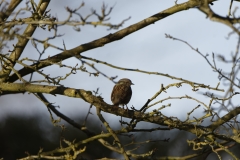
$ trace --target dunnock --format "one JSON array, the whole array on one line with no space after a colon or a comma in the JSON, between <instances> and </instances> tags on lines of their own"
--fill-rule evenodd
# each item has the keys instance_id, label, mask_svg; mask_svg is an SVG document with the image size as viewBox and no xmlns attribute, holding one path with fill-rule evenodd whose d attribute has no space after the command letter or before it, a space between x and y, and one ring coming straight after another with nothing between
<instances>
[{"instance_id":1,"label":"dunnock","mask_svg":"<svg viewBox=\"0 0 240 160\"><path fill-rule=\"evenodd\" d=\"M130 100L132 95L131 85L135 85L130 81L132 80L125 78L122 79L121 78L113 88L111 95L111 100L115 107L116 106L123 105L123 106L129 103Z\"/></svg>"}]
</instances>

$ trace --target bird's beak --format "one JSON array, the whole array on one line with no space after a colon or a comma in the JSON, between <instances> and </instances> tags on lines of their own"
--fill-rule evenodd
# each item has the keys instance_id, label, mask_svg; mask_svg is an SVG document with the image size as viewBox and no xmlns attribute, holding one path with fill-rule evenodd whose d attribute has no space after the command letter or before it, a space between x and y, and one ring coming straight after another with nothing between
<instances>
[{"instance_id":1,"label":"bird's beak","mask_svg":"<svg viewBox=\"0 0 240 160\"><path fill-rule=\"evenodd\" d=\"M132 82L131 85L134 85Z\"/></svg>"}]
</instances>

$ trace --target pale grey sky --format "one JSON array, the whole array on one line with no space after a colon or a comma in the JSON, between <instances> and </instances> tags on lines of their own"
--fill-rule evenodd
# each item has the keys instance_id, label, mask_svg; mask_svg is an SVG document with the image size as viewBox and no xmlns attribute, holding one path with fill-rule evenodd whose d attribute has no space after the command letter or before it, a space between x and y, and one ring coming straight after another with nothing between
<instances>
[{"instance_id":1,"label":"pale grey sky","mask_svg":"<svg viewBox=\"0 0 240 160\"><path fill-rule=\"evenodd\" d=\"M197 9L191 9L174 14L126 37L121 40L113 42L102 47L91 50L83 53L83 55L101 60L122 67L164 73L201 83L208 84L212 86L216 86L218 82L217 74L212 72L212 70L203 58L183 43L165 38L165 34L169 34L175 37L186 41L196 48L198 48L203 54L215 52L229 56L236 48L237 39L234 34L228 41L226 38L231 29L222 24L210 21L206 16ZM131 19L127 21L121 29L145 19L174 5L174 0L153 0L149 1L145 0L105 0L104 2L109 6L115 6L110 16L110 23L118 23L131 16ZM160 88L161 84L167 85L176 81L160 76L119 70L107 67L100 64L96 64L97 68L109 76L117 76L120 78L130 78L135 85L132 87L133 95L129 105L139 109L144 105L148 98L151 98ZM110 33L117 32L113 30L108 31L107 28L99 26L95 28L92 26L87 26L81 27L82 32L77 32L69 27L60 27L58 33L65 36L49 42L62 47L63 39L68 50L79 45L102 37ZM44 105L37 99L34 96L26 94L0 97L2 114L12 113L17 114L26 113L31 114L39 111L48 114ZM94 90L99 87L101 95L107 103L111 104L110 97L111 91L114 84L110 81L102 76L96 77L90 76L85 73L78 72L76 75L72 75L63 83L66 87L81 88L87 90ZM50 101L61 107L59 110L69 116L85 114L89 106L82 100L59 96L48 95ZM171 116L176 116L184 120L187 114L197 103L187 100L173 100L163 103L165 104L172 103L172 107L162 110L162 113ZM82 1L72 1L58 0L52 1L49 6L52 15L57 16L59 20L63 20L69 15L65 11L64 7L68 6L71 8L77 7ZM183 96L186 94L199 98L208 104L209 100L197 93L193 93L189 86L186 85L178 89L173 88L159 96L156 101L169 96ZM81 11L83 15L89 14L92 7L99 12L103 1L87 0ZM213 10L222 15L226 15L228 12L229 1L218 1L212 6ZM56 67L43 69L52 75L64 74L62 68ZM37 57L37 53L30 43L24 54L31 58ZM43 39L49 36L47 31L38 30L33 36ZM49 48L43 57L47 57L59 53L59 51ZM73 66L79 62L74 58L64 61L64 63ZM108 115L109 119L115 117L115 115ZM203 109L199 109L198 113L202 113ZM201 89L201 93L208 90ZM9 101L9 98L14 99L14 101ZM156 106L158 109L162 104ZM185 1L178 1L179 4ZM234 3L234 7L239 3ZM16 106L16 99L18 103Z\"/></svg>"},{"instance_id":2,"label":"pale grey sky","mask_svg":"<svg viewBox=\"0 0 240 160\"><path fill-rule=\"evenodd\" d=\"M204 54L210 54L209 58L211 59L211 52L222 54L229 58L231 53L235 51L238 37L234 35L227 39L226 38L231 29L225 25L211 21L201 12L197 9L190 9L170 16L128 36L118 41L113 42L102 47L85 52L82 55L104 61L122 67L163 73L201 83L207 84L214 87L219 82L218 77L203 58L185 44L180 42L165 38L165 34L169 34L175 37L189 42L193 47L197 48ZM166 9L174 5L174 0L106 0L102 1L96 0L86 0L84 6L80 12L84 15L88 15L93 7L99 12L104 1L109 7L115 6L110 16L110 23L118 23L131 16L131 19L126 22L121 29L129 26ZM178 81L176 81L165 77L134 72L117 70L100 64L95 64L97 68L109 76L118 76L118 80L122 78L130 78L135 85L132 87L133 93L132 98L128 105L140 109L145 103L150 98L160 89L161 84L167 85ZM13 95L0 97L1 108L0 113L2 119L10 114L23 114L30 115L38 113L49 118L47 109L39 100L32 95L26 93L23 95ZM116 30L112 30L108 31L106 27L99 27L87 26L81 27L81 32L76 32L69 26L59 28L58 33L65 35L50 42L58 46L63 47L63 39L68 50L77 46L116 32ZM103 76L96 77L90 76L86 73L79 72L71 76L65 81L61 83L67 87L83 89L92 91L99 87L101 95L107 103L111 104L110 96L114 84ZM75 99L57 95L58 96L47 95L49 101L60 107L60 111L70 117L76 117L84 116L87 112L89 104L85 103L82 99ZM183 120L186 118L187 113L199 104L189 100L171 100L156 106L155 108L159 108L162 104L172 104L170 108L163 109L161 112L168 116L175 116ZM59 20L64 20L68 15L64 7L68 6L72 9L80 5L81 1L77 0L54 0L49 5L50 11L53 16L57 16ZM159 96L155 101L172 96L180 96L189 95L202 101L208 105L209 99L205 98L199 93L192 92L192 87L185 85L180 88L173 87ZM215 2L211 8L218 14L225 16L228 12L229 1L224 0ZM37 58L38 54L29 42L22 57ZM52 76L67 73L64 69L55 66L43 69ZM104 114L106 119L114 129L119 128L119 125L114 125L121 117L109 114ZM42 31L38 28L33 37L44 39L52 34L46 31ZM61 52L49 47L43 57L47 57ZM80 62L72 58L62 62L73 66ZM203 108L199 108L193 115L199 117L203 112ZM95 107L91 110L94 114L89 117L96 120ZM218 65L229 72L230 66ZM233 2L233 9L240 3ZM178 0L178 3L183 3L183 0ZM200 89L202 93L208 90ZM40 77L35 75L35 79ZM10 45L14 44L11 41Z\"/></svg>"}]
</instances>

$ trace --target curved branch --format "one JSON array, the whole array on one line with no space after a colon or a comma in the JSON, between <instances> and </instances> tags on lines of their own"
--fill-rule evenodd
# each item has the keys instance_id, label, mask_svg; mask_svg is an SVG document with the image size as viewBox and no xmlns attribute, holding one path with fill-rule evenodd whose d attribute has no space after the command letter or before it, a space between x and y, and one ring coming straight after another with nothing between
<instances>
[{"instance_id":1,"label":"curved branch","mask_svg":"<svg viewBox=\"0 0 240 160\"><path fill-rule=\"evenodd\" d=\"M29 40L29 39L19 37L18 40L18 42L15 47L14 50L9 57L10 61L8 63L7 61L7 66L13 67L16 63L16 60L18 60L22 53ZM41 16L44 13L47 7L50 2L50 0L41 0L39 3L39 10L38 12ZM37 27L38 26L34 26L30 24L29 24L25 30L23 34L24 37L31 37L35 31ZM2 69L0 72L0 81L4 82L4 81L8 80L9 75L11 71L10 69L6 70L7 69Z\"/></svg>"},{"instance_id":2,"label":"curved branch","mask_svg":"<svg viewBox=\"0 0 240 160\"><path fill-rule=\"evenodd\" d=\"M32 67L39 69L44 68L50 65L52 64L50 63L46 63L46 61L52 62L54 63L76 56L76 57L83 52L96 48L101 47L107 44L121 39L127 36L128 35L133 33L158 21L176 13L185 10L199 6L200 6L201 2L199 1L190 1L180 4L178 4L163 11L152 16L132 25L113 34L110 34L101 38L88 43L86 43L72 49L64 51L56 55L40 61L39 62L32 65ZM35 70L28 68L23 67L20 71L19 69L19 73L22 77L31 73ZM18 75L14 74L9 77L8 81L11 82L18 80Z\"/></svg>"},{"instance_id":3,"label":"curved branch","mask_svg":"<svg viewBox=\"0 0 240 160\"><path fill-rule=\"evenodd\" d=\"M70 88L62 86L53 86L41 85L37 85L26 83L0 83L0 91L3 92L17 92L21 93L25 92L36 93L44 93L51 94L56 95L54 94L62 95L75 98L80 98L105 112L110 113L124 117L129 118L133 118L139 121L143 121L157 124L165 126L167 126L170 128L176 128L190 132L197 135L202 134L204 134L209 131L204 127L200 125L188 124L190 123L180 121L180 120L167 117L161 114L160 112L144 113L138 111L128 110L123 109L119 107L118 108L113 110L112 108L113 106L106 103L105 103L101 97L97 97L93 95L91 91L86 91L82 89L78 89Z\"/></svg>"}]
</instances>

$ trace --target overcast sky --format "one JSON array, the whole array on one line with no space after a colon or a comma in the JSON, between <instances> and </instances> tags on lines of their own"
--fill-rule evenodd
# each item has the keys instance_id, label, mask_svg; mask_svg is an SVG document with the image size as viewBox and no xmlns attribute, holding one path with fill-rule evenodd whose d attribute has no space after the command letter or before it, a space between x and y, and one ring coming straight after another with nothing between
<instances>
[{"instance_id":1,"label":"overcast sky","mask_svg":"<svg viewBox=\"0 0 240 160\"><path fill-rule=\"evenodd\" d=\"M197 8L183 11L167 17L124 38L101 47L82 53L82 55L104 61L120 67L163 73L215 87L219 81L217 74L212 71L206 60L184 43L165 38L165 34L169 34L175 37L186 41L191 44L194 48L198 48L203 54L210 54L209 58L211 59L211 53L222 54L229 58L231 53L235 52L237 41L237 36L233 35L228 39L226 38L231 31L231 29L225 25L211 21L201 12ZM79 12L83 15L87 15L91 13L91 9L95 9L100 13L103 2L110 7L114 6L109 22L115 24L119 23L126 18L131 17L123 26L120 30L173 6L175 0L86 0L85 5ZM101 64L95 64L95 67L109 76L118 76L117 80L124 78L129 78L136 85L132 86L133 93L132 98L128 105L140 109L146 102L150 98L160 89L161 83L165 86L172 83L179 82L166 77L127 71L118 70ZM18 115L23 114L27 116L38 114L42 114L44 118L49 118L48 112L44 104L31 94L26 93L17 95L1 96L0 101L1 106L0 113L1 120L11 114ZM115 30L107 30L108 28L100 26L95 27L88 25L81 27L81 32L74 31L71 26L59 27L58 33L65 35L49 42L59 47L63 48L63 40L67 49L71 49L84 43L87 43L112 33L118 32ZM76 75L71 75L67 80L62 82L65 87L69 87L88 90L92 91L98 88L105 102L111 104L110 96L114 83L102 76L96 77L78 71ZM81 99L77 99L61 96L46 95L50 102L59 107L60 111L70 117L83 117L86 115L89 105ZM188 112L198 105L195 101L182 99L184 100L171 100L157 105L153 108L158 108L171 102L171 106L160 111L167 116L175 116L185 121ZM202 101L209 105L209 99L200 94L209 90L202 89L198 92L193 92L191 86L185 85L179 88L173 87L160 95L154 102L169 97L189 95ZM51 15L56 16L60 21L65 19L69 16L64 7L77 8L82 2L78 0L53 0L49 6ZM211 7L215 12L223 16L228 15L229 0L216 1ZM52 66L44 69L44 71L52 76L64 75L70 71L56 66ZM38 54L30 42L21 58L25 57L37 59ZM119 129L120 125L112 125L117 122L121 117L105 113L105 118L114 129ZM45 39L53 34L45 30L45 32L38 28L33 37L40 39ZM48 48L42 58L45 58L62 52L53 48ZM73 66L80 63L77 59L71 58L62 63ZM200 117L204 110L202 105L192 116ZM219 64L219 67L226 71L230 71L230 66ZM93 108L93 115L90 115L89 119L98 119ZM233 2L233 8L239 6L239 3ZM37 80L41 77L34 74L34 79ZM24 7L24 1L18 8ZM9 46L12 46L13 42L9 42ZM217 92L213 92L222 95L224 93ZM179 4L185 2L178 0ZM43 49L39 43L39 49ZM220 87L225 88L221 83ZM240 105L237 101L235 105ZM234 99L239 98L236 95ZM23 30L25 26L21 26Z\"/></svg>"},{"instance_id":2,"label":"overcast sky","mask_svg":"<svg viewBox=\"0 0 240 160\"><path fill-rule=\"evenodd\" d=\"M201 83L215 87L219 81L216 73L213 73L211 68L203 58L185 44L180 42L165 38L165 34L169 34L177 38L187 41L194 47L199 49L203 54L212 53L212 52L228 56L235 51L238 36L234 35L228 39L226 38L231 29L225 25L211 21L201 12L197 9L189 9L167 17L124 38L101 47L82 53L83 55L97 59L122 67L163 73ZM174 5L174 0L106 0L104 1L109 7L115 6L110 16L111 18L109 22L115 24L131 16L131 19L124 23L122 29L140 21L166 9ZM129 78L136 85L132 86L133 93L132 98L128 105L140 109L145 103L150 98L160 89L161 84L166 85L176 82L166 77L133 72L114 69L100 64L95 64L97 68L109 76L118 76L118 80L122 78ZM58 33L65 35L50 42L63 48L63 39L68 50L77 46L116 32L116 30L109 30L105 27L97 26L99 27L87 26L81 27L81 32L74 31L71 26L59 28ZM33 96L26 94L22 95L4 96L0 97L2 118L10 113L15 114L48 113L43 103ZM79 72L71 76L65 81L61 83L67 87L89 90L92 91L100 88L99 92L106 102L111 104L110 96L114 83L102 76L96 77L90 76L86 73ZM69 117L86 114L89 104L85 103L82 99L75 99L62 96L57 96L47 95L50 101L56 105L60 106L60 111L64 113ZM182 119L186 119L186 113L192 110L198 104L189 100L172 100L156 106L158 109L161 105L171 103L172 107L161 111L168 116L177 116ZM52 15L58 17L59 20L64 20L68 15L65 9L66 5L73 9L80 5L81 1L72 0L68 1L64 0L57 0L50 3L49 8ZM192 87L185 85L180 88L174 87L159 96L155 101L171 96L180 96L189 95L198 98L208 104L209 100L205 98L201 94L192 92ZM100 11L103 1L96 0L87 0L84 7L79 12L84 15L90 14L92 8ZM214 11L223 16L227 15L229 3L228 1L217 1L211 6ZM29 42L22 57L37 58L38 54ZM64 69L54 66L43 70L53 76L64 75ZM51 34L47 31L42 31L38 28L33 37L44 39ZM44 55L43 58L60 53L60 51L49 48ZM72 57L63 63L74 66L80 62ZM116 115L107 115L108 121ZM199 108L198 112L202 114L203 108ZM239 4L235 2L233 8ZM201 93L208 90L201 89ZM179 4L185 1L178 1ZM35 76L36 80L40 76ZM94 114L92 118L97 117ZM230 68L222 68L228 70Z\"/></svg>"}]
</instances>

